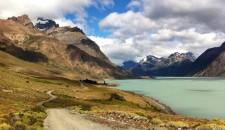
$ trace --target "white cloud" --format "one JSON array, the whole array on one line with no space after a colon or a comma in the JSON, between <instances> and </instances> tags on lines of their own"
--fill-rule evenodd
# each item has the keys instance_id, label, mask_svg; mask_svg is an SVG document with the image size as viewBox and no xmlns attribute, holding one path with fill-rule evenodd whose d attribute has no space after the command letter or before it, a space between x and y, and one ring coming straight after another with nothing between
<instances>
[{"instance_id":1,"label":"white cloud","mask_svg":"<svg viewBox=\"0 0 225 130\"><path fill-rule=\"evenodd\" d=\"M148 17L152 19L158 20L160 19L183 18L187 20L185 24L184 22L183 25L187 24L191 22L195 26L200 26L204 25L205 27L204 29L216 30L220 30L225 32L225 23L223 22L225 19L225 7L224 9L225 1L223 0L156 0L158 1L152 0L141 0L143 3L142 10L143 8L143 14Z\"/></svg>"},{"instance_id":2,"label":"white cloud","mask_svg":"<svg viewBox=\"0 0 225 130\"><path fill-rule=\"evenodd\" d=\"M140 13L139 12L127 11L129 12L119 14L115 12L110 14L105 18L101 21L100 21L99 25L101 29L105 29L114 32L113 36L115 37L126 38L134 35L143 34L143 30L144 32L148 32L151 29L156 28L156 23L150 19L147 18Z\"/></svg>"},{"instance_id":3,"label":"white cloud","mask_svg":"<svg viewBox=\"0 0 225 130\"><path fill-rule=\"evenodd\" d=\"M130 10L123 13L119 13L115 12L110 14L99 23L100 29L110 31L112 33L108 38L118 42L106 45L111 49L104 48L105 53L119 64L124 60L132 59L137 60L148 55L167 56L175 52L187 52L189 51L194 53L198 56L207 49L212 47L219 46L225 41L225 7L224 9L225 1L223 0L200 0L202 1L194 0L132 0L127 6ZM134 7L139 9L135 11Z\"/></svg>"},{"instance_id":4,"label":"white cloud","mask_svg":"<svg viewBox=\"0 0 225 130\"><path fill-rule=\"evenodd\" d=\"M95 36L89 36L89 38L90 38L96 42L100 47L103 52L104 53L115 63L120 64L125 60L132 60L136 58L137 56L141 56L141 54L140 50L137 49L139 48L135 48L133 44L133 40L132 38L128 39L127 38L125 42L120 41L122 40L111 38L106 38Z\"/></svg>"},{"instance_id":5,"label":"white cloud","mask_svg":"<svg viewBox=\"0 0 225 130\"><path fill-rule=\"evenodd\" d=\"M140 8L142 4L140 0L133 0L126 6L129 8L133 9Z\"/></svg>"},{"instance_id":6,"label":"white cloud","mask_svg":"<svg viewBox=\"0 0 225 130\"><path fill-rule=\"evenodd\" d=\"M94 41L101 47L105 46L106 45L110 45L114 43L115 42L114 39L100 37L98 36L87 36Z\"/></svg>"},{"instance_id":7,"label":"white cloud","mask_svg":"<svg viewBox=\"0 0 225 130\"><path fill-rule=\"evenodd\" d=\"M112 7L115 1L111 0L96 1L94 0L44 0L0 0L0 18L4 19L13 16L19 16L23 14L28 14L32 21L33 21L37 19L37 17L41 17L53 19L56 19L63 24L65 23L69 23L69 25L73 25L72 23L76 24L81 25L84 27L87 26L86 20L88 16L88 14L86 11L87 8L92 6L96 6L97 5L102 8ZM71 21L65 19L65 17L63 17L67 14L71 14L75 16L75 19Z\"/></svg>"},{"instance_id":8,"label":"white cloud","mask_svg":"<svg viewBox=\"0 0 225 130\"><path fill-rule=\"evenodd\" d=\"M113 7L115 3L114 2L113 0L100 0L102 1L97 1L95 4L95 5L98 9L105 10L106 7Z\"/></svg>"},{"instance_id":9,"label":"white cloud","mask_svg":"<svg viewBox=\"0 0 225 130\"><path fill-rule=\"evenodd\" d=\"M24 0L20 1L14 0L0 0L1 3L0 8L0 18L6 18L10 16L17 16L23 14L27 14L32 18L36 18L39 16L51 18L61 18L64 14L69 13L73 13L79 17L87 17L87 13L85 9L86 8L91 6L95 6L96 4L103 7L113 6L115 1L111 0L96 1L92 0L63 0L65 1L57 0L47 0L49 1L43 0Z\"/></svg>"},{"instance_id":10,"label":"white cloud","mask_svg":"<svg viewBox=\"0 0 225 130\"><path fill-rule=\"evenodd\" d=\"M60 18L58 19L54 19L55 22L61 26L72 26L70 27L76 26L72 20L69 20L64 18ZM79 24L79 26L80 26L80 25Z\"/></svg>"}]
</instances>

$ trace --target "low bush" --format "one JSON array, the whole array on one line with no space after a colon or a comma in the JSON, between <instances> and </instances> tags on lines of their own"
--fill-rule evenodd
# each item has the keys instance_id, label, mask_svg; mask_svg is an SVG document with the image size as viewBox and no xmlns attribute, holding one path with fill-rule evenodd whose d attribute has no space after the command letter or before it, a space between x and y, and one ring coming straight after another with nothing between
<instances>
[{"instance_id":1,"label":"low bush","mask_svg":"<svg viewBox=\"0 0 225 130\"><path fill-rule=\"evenodd\" d=\"M9 127L6 126L9 126L10 128L10 130L27 130L25 129L34 130L41 130L43 126L43 121L46 117L46 114L43 112L36 112L28 110L24 110L19 113L11 113L8 115L6 115L4 116L5 122L9 125L1 124L0 130L4 130Z\"/></svg>"},{"instance_id":2,"label":"low bush","mask_svg":"<svg viewBox=\"0 0 225 130\"><path fill-rule=\"evenodd\" d=\"M220 125L225 125L225 121L219 118L216 118L212 120L212 122Z\"/></svg>"},{"instance_id":3,"label":"low bush","mask_svg":"<svg viewBox=\"0 0 225 130\"><path fill-rule=\"evenodd\" d=\"M198 126L196 129L197 130L225 130L225 126L223 125L219 125L211 123L210 124L206 124Z\"/></svg>"},{"instance_id":4,"label":"low bush","mask_svg":"<svg viewBox=\"0 0 225 130\"><path fill-rule=\"evenodd\" d=\"M113 93L109 96L111 97L107 100L110 101L116 100L121 101L125 101L124 97L117 94L117 93Z\"/></svg>"},{"instance_id":5,"label":"low bush","mask_svg":"<svg viewBox=\"0 0 225 130\"><path fill-rule=\"evenodd\" d=\"M170 121L172 122L168 122L168 124L170 127L181 128L187 128L189 126L185 123L180 121L174 122L176 121Z\"/></svg>"},{"instance_id":6,"label":"low bush","mask_svg":"<svg viewBox=\"0 0 225 130\"><path fill-rule=\"evenodd\" d=\"M20 121L18 121L14 124L16 125L14 126L16 130L25 130L26 129L26 125Z\"/></svg>"},{"instance_id":7,"label":"low bush","mask_svg":"<svg viewBox=\"0 0 225 130\"><path fill-rule=\"evenodd\" d=\"M44 108L40 106L36 106L32 108L31 111L36 112L44 112Z\"/></svg>"},{"instance_id":8,"label":"low bush","mask_svg":"<svg viewBox=\"0 0 225 130\"><path fill-rule=\"evenodd\" d=\"M160 124L164 122L162 121L161 120L157 118L153 118L151 121L151 123L155 125L159 125Z\"/></svg>"},{"instance_id":9,"label":"low bush","mask_svg":"<svg viewBox=\"0 0 225 130\"><path fill-rule=\"evenodd\" d=\"M10 125L5 123L1 124L0 125L0 130L10 130Z\"/></svg>"}]
</instances>

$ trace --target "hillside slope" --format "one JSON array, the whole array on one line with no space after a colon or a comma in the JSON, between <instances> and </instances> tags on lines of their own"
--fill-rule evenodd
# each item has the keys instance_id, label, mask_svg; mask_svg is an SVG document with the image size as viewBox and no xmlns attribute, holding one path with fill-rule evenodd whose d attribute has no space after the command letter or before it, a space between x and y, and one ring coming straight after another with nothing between
<instances>
[{"instance_id":1,"label":"hillside slope","mask_svg":"<svg viewBox=\"0 0 225 130\"><path fill-rule=\"evenodd\" d=\"M19 58L31 62L43 62L49 65L54 66L60 68L64 68L61 70L65 70L76 73L82 77L98 79L113 78L127 78L132 76L123 70L118 68L108 60L108 58L104 55L96 44L88 38L82 33L78 32L74 32L74 28L68 27L57 27L51 28L45 32L40 31L32 24L27 15L22 16L9 18L8 20L0 20L0 41L1 45L0 48L1 50Z\"/></svg>"},{"instance_id":2,"label":"hillside slope","mask_svg":"<svg viewBox=\"0 0 225 130\"><path fill-rule=\"evenodd\" d=\"M211 48L207 50L197 58L195 62L193 64L190 70L189 75L199 76L208 77L225 76L225 42L219 47L217 47Z\"/></svg>"}]
</instances>

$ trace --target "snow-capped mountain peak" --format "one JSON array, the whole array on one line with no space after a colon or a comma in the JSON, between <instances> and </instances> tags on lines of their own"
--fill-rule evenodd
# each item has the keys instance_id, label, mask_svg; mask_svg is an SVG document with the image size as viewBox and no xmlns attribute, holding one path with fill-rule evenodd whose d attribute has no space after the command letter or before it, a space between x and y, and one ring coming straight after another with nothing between
<instances>
[{"instance_id":1,"label":"snow-capped mountain peak","mask_svg":"<svg viewBox=\"0 0 225 130\"><path fill-rule=\"evenodd\" d=\"M145 64L160 65L168 65L181 62L187 60L191 60L189 61L194 62L196 58L195 58L194 54L190 52L184 53L182 53L176 52L172 54L167 58L162 58L164 57L159 58L152 55L147 56L141 60L140 60L139 64Z\"/></svg>"},{"instance_id":2,"label":"snow-capped mountain peak","mask_svg":"<svg viewBox=\"0 0 225 130\"><path fill-rule=\"evenodd\" d=\"M152 55L148 55L150 56L147 56L140 61L139 63L142 64L147 64L145 63L150 64L156 64L159 60L160 62L161 58L156 57Z\"/></svg>"}]
</instances>

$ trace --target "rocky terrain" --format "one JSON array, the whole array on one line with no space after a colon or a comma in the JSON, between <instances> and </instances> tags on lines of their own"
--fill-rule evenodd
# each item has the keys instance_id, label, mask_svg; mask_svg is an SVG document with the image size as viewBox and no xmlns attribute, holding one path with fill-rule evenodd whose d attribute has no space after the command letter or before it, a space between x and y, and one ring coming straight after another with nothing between
<instances>
[{"instance_id":1,"label":"rocky terrain","mask_svg":"<svg viewBox=\"0 0 225 130\"><path fill-rule=\"evenodd\" d=\"M0 50L8 53L18 58L31 62L44 63L44 64L58 68L58 72L55 72L60 76L70 76L70 78L91 78L96 79L119 78L126 78L131 77L131 75L119 68L109 61L109 60L101 51L97 44L86 36L82 30L76 27L61 27L53 21L48 19L38 18L38 23L34 26L27 15L21 16L8 18L8 20L0 20Z\"/></svg>"},{"instance_id":2,"label":"rocky terrain","mask_svg":"<svg viewBox=\"0 0 225 130\"><path fill-rule=\"evenodd\" d=\"M207 50L197 58L195 62L193 64L190 70L189 75L199 76L208 77L224 77L225 75L225 67L224 69L225 63L225 42L219 47L217 47L211 48Z\"/></svg>"},{"instance_id":3,"label":"rocky terrain","mask_svg":"<svg viewBox=\"0 0 225 130\"><path fill-rule=\"evenodd\" d=\"M162 57L160 58L150 55L141 60L139 63L137 63L129 61L124 63L124 66L121 67L128 71L135 75L140 76L184 76L189 70L192 64L195 60L195 58L194 54L190 52L186 53L181 53L175 52L177 53L172 54L167 58Z\"/></svg>"}]
</instances>

